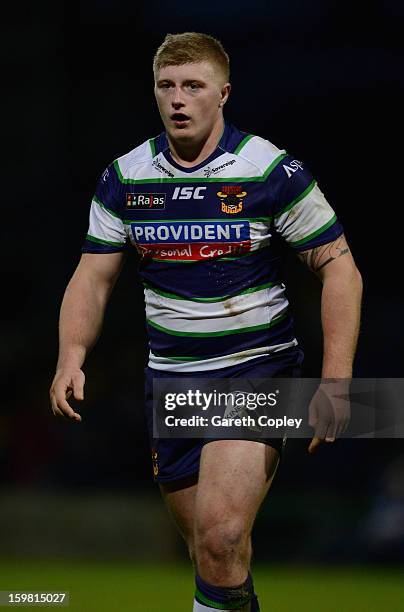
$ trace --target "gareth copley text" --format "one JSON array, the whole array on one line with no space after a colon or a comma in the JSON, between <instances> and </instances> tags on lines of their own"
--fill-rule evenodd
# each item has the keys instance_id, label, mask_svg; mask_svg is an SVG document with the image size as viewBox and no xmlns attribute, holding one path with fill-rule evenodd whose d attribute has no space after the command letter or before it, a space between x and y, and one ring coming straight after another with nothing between
<instances>
[{"instance_id":1,"label":"gareth copley text","mask_svg":"<svg viewBox=\"0 0 404 612\"><path fill-rule=\"evenodd\" d=\"M254 416L250 415L235 417L224 417L217 415L210 417L198 416L194 415L187 418L178 418L173 415L169 415L165 417L164 423L168 427L196 427L196 428L213 426L214 427L223 427L250 428L261 427L278 429L287 427L299 429L303 419L291 418L285 416L277 418L272 418L267 415Z\"/></svg>"}]
</instances>

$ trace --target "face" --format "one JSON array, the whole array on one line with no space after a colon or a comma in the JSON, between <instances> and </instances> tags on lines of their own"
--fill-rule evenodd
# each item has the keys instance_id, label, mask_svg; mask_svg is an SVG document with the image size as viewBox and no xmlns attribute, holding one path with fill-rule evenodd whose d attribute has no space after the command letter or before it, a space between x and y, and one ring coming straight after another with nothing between
<instances>
[{"instance_id":1,"label":"face","mask_svg":"<svg viewBox=\"0 0 404 612\"><path fill-rule=\"evenodd\" d=\"M160 69L156 75L155 84L155 94L161 117L167 133L174 141L185 142L197 142L206 139L215 127L222 119L222 108L228 97L230 90L230 84L224 84L217 68L208 61L174 66L168 66Z\"/></svg>"}]
</instances>

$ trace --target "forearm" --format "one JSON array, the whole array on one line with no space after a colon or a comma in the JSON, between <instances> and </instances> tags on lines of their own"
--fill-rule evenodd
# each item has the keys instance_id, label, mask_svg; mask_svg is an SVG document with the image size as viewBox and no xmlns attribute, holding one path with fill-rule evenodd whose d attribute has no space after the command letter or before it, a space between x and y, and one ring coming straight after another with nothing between
<instances>
[{"instance_id":1,"label":"forearm","mask_svg":"<svg viewBox=\"0 0 404 612\"><path fill-rule=\"evenodd\" d=\"M360 324L360 311L362 292L362 282L361 277L355 266L348 273L339 275L333 274L325 277L323 283L321 306L321 311L323 334L323 355L322 378L352 378L352 367L355 354Z\"/></svg>"},{"instance_id":2,"label":"forearm","mask_svg":"<svg viewBox=\"0 0 404 612\"><path fill-rule=\"evenodd\" d=\"M66 367L81 368L88 353L94 345L101 331L106 305L111 289L107 284L98 285L93 279L75 274L71 280L66 290L61 307L59 326L59 355L57 369Z\"/></svg>"}]
</instances>

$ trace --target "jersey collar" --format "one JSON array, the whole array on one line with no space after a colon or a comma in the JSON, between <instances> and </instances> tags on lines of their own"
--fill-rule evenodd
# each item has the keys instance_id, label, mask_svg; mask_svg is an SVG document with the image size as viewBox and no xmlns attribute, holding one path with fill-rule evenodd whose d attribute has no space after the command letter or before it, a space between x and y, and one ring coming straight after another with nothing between
<instances>
[{"instance_id":1,"label":"jersey collar","mask_svg":"<svg viewBox=\"0 0 404 612\"><path fill-rule=\"evenodd\" d=\"M199 164L190 168L188 167L183 167L174 160L170 152L168 140L165 132L162 133L154 139L155 155L162 153L166 159L172 166L181 171L187 173L192 173L202 168L224 153L226 152L233 153L242 140L246 137L246 133L242 132L230 124L225 123L223 133L217 147L208 158Z\"/></svg>"}]
</instances>

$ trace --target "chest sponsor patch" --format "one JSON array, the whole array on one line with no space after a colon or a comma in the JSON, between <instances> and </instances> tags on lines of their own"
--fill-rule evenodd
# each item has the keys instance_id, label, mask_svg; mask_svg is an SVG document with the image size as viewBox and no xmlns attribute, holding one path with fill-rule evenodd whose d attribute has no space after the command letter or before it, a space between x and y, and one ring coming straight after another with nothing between
<instances>
[{"instance_id":1,"label":"chest sponsor patch","mask_svg":"<svg viewBox=\"0 0 404 612\"><path fill-rule=\"evenodd\" d=\"M148 210L153 209L160 210L165 209L166 193L126 193L126 208L129 209L139 210L140 209Z\"/></svg>"},{"instance_id":2,"label":"chest sponsor patch","mask_svg":"<svg viewBox=\"0 0 404 612\"><path fill-rule=\"evenodd\" d=\"M143 257L172 260L199 260L224 256L239 256L250 251L251 247L249 221L230 222L218 221L207 222L174 221L176 222L132 223L131 228L134 242L138 251Z\"/></svg>"}]
</instances>

